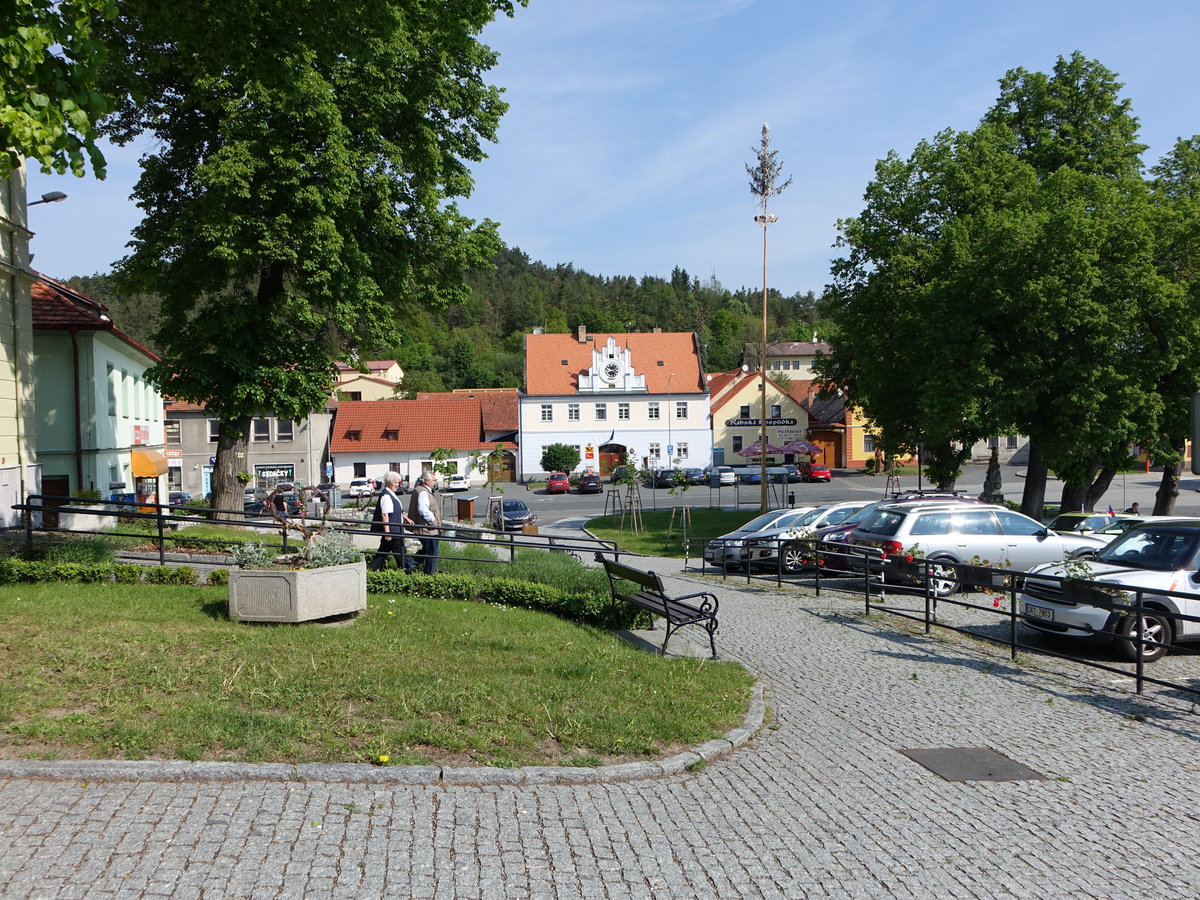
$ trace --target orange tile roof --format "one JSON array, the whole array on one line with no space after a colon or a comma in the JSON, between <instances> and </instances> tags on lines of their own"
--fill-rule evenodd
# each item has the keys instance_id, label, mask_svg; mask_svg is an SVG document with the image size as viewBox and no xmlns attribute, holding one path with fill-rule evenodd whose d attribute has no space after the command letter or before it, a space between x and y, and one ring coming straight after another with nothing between
<instances>
[{"instance_id":1,"label":"orange tile roof","mask_svg":"<svg viewBox=\"0 0 1200 900\"><path fill-rule=\"evenodd\" d=\"M493 449L493 443L482 441L482 414L478 398L442 394L435 399L362 401L342 401L339 405L331 439L330 452L425 452L437 446L463 451ZM384 438L386 431L396 431L396 439ZM346 436L356 431L360 438L354 441Z\"/></svg>"},{"instance_id":2,"label":"orange tile roof","mask_svg":"<svg viewBox=\"0 0 1200 900\"><path fill-rule=\"evenodd\" d=\"M108 315L108 308L101 302L61 282L39 273L31 288L32 310L32 323L35 330L48 331L75 329L107 332L156 362L160 359L158 355L118 329Z\"/></svg>"},{"instance_id":3,"label":"orange tile roof","mask_svg":"<svg viewBox=\"0 0 1200 900\"><path fill-rule=\"evenodd\" d=\"M712 396L710 403L711 410L714 415L724 406L736 397L739 389L747 380L758 381L760 377L759 372L747 372L740 369L710 376L709 384ZM786 390L768 374L767 381L777 389L803 406L801 399L794 391L795 383L793 381L793 390ZM811 384L811 382L800 382L804 384Z\"/></svg>"},{"instance_id":4,"label":"orange tile roof","mask_svg":"<svg viewBox=\"0 0 1200 900\"><path fill-rule=\"evenodd\" d=\"M668 386L673 394L705 393L695 335L689 332L664 332L660 333L601 333L587 336L586 343L580 343L575 334L526 334L525 339L525 392L528 396L575 394L578 384L578 376L587 372L591 366L593 348L603 347L611 335L619 347L629 349L632 366L636 373L645 376L647 393L668 393Z\"/></svg>"},{"instance_id":5,"label":"orange tile roof","mask_svg":"<svg viewBox=\"0 0 1200 900\"><path fill-rule=\"evenodd\" d=\"M483 430L489 432L515 430L519 429L518 396L516 389L482 389L478 391L466 389L457 389L452 392L419 392L416 399L423 400L459 399L464 397L476 399L480 405Z\"/></svg>"}]
</instances>

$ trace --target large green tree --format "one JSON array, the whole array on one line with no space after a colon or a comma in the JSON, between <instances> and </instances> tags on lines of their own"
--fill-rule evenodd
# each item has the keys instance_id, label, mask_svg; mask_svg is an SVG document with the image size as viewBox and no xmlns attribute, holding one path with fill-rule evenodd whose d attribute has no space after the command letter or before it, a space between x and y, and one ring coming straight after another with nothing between
<instances>
[{"instance_id":1,"label":"large green tree","mask_svg":"<svg viewBox=\"0 0 1200 900\"><path fill-rule=\"evenodd\" d=\"M310 0L202 0L178 6L151 0L121 0L119 17L107 34L113 53L105 84L118 103L106 131L120 143L147 132L152 138L134 194L146 215L135 231L132 253L118 265L126 286L156 293L163 299L163 322L156 339L165 359L147 374L169 396L203 404L222 423L213 482L215 506L231 507L241 495L236 473L252 417L268 413L300 420L327 402L336 362L367 358L399 343L398 321L406 309L436 308L465 297L464 271L487 263L499 246L493 222L478 225L460 214L452 200L470 193L469 163L483 158L482 142L493 139L503 107L499 90L482 81L496 57L476 36L497 13L513 13L511 0L314 2Z\"/></svg>"},{"instance_id":2,"label":"large green tree","mask_svg":"<svg viewBox=\"0 0 1200 900\"><path fill-rule=\"evenodd\" d=\"M104 160L96 145L96 121L109 109L106 99L95 89L96 71L105 58L105 47L95 34L100 23L116 15L117 0L10 0L0 4L0 178L6 178L19 166L22 156L38 160L44 172L85 174L89 161L97 177L104 178Z\"/></svg>"}]
</instances>

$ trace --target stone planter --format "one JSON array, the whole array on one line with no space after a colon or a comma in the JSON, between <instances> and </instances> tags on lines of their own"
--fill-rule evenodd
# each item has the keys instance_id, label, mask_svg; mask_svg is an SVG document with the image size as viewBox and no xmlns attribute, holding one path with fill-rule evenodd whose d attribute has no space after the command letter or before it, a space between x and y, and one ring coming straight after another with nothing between
<instances>
[{"instance_id":1,"label":"stone planter","mask_svg":"<svg viewBox=\"0 0 1200 900\"><path fill-rule=\"evenodd\" d=\"M321 568L292 570L288 569L268 570L234 568L229 575L229 615L232 620L244 622L274 622L293 623L358 612L366 608L366 572L365 561Z\"/></svg>"}]
</instances>

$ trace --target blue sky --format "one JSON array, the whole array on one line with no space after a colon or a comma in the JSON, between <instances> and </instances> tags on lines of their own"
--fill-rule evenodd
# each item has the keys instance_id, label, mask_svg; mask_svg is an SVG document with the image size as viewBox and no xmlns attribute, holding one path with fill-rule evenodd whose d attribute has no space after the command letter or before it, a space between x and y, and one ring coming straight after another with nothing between
<instances>
[{"instance_id":1,"label":"blue sky","mask_svg":"<svg viewBox=\"0 0 1200 900\"><path fill-rule=\"evenodd\" d=\"M1053 0L982 3L971 0L854 0L837 4L792 0L531 0L529 7L488 27L483 39L502 54L489 80L504 87L510 108L487 160L475 167L476 191L463 207L471 216L496 219L505 242L548 264L568 263L597 275L669 275L675 265L704 280L714 275L726 288L762 287L762 238L745 170L765 121L793 185L770 206L780 221L770 228L768 284L786 293L821 289L827 283L838 219L857 214L875 162L893 149L904 155L942 128L971 129L996 97L998 79L1010 68L1050 71L1057 57L1079 50L1117 73L1139 119L1147 164L1154 164L1181 137L1200 133L1200 97L1195 64L1200 5L1194 1ZM30 209L35 269L60 277L106 271L122 254L139 212L128 198L137 175L135 151L113 149L107 181L30 174L29 196L62 189L71 199Z\"/></svg>"}]
</instances>

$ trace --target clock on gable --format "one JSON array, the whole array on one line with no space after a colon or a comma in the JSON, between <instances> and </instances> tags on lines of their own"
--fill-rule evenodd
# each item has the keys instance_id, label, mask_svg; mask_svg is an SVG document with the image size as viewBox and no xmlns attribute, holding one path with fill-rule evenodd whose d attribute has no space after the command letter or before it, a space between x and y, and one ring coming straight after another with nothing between
<instances>
[{"instance_id":1,"label":"clock on gable","mask_svg":"<svg viewBox=\"0 0 1200 900\"><path fill-rule=\"evenodd\" d=\"M614 362L610 362L605 366L603 371L605 379L611 382L615 382L620 374L620 367Z\"/></svg>"}]
</instances>

